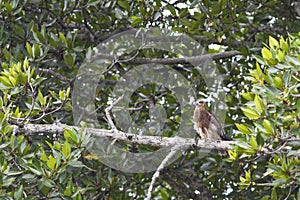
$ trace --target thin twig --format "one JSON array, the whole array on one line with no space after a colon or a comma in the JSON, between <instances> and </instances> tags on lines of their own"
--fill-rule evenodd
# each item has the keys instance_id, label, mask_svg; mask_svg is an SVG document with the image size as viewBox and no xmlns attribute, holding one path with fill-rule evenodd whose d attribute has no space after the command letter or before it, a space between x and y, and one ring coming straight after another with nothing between
<instances>
[{"instance_id":1,"label":"thin twig","mask_svg":"<svg viewBox=\"0 0 300 200\"><path fill-rule=\"evenodd\" d=\"M28 77L28 84L30 88L32 94L31 97L32 101L31 103L31 107L28 114L27 115L24 119L24 121L29 118L31 114L34 109L35 97L35 89L33 87L31 82L30 81L30 77Z\"/></svg>"},{"instance_id":2,"label":"thin twig","mask_svg":"<svg viewBox=\"0 0 300 200\"><path fill-rule=\"evenodd\" d=\"M62 81L67 82L69 83L71 80L64 76L58 73L51 69L49 69L39 68L38 71L40 71L46 74L49 74L58 79Z\"/></svg>"},{"instance_id":3,"label":"thin twig","mask_svg":"<svg viewBox=\"0 0 300 200\"><path fill-rule=\"evenodd\" d=\"M67 96L65 96L65 97L62 101L59 107L51 111L47 112L44 110L43 109L43 114L39 117L34 119L30 119L31 122L40 120L44 117L48 115L50 115L62 109L66 103L67 101Z\"/></svg>"},{"instance_id":4,"label":"thin twig","mask_svg":"<svg viewBox=\"0 0 300 200\"><path fill-rule=\"evenodd\" d=\"M142 106L136 107L131 107L127 108L123 106L119 106L121 107L117 106L115 108L116 110L120 110L123 109L124 110L125 109L129 111L136 111L141 110L144 106L143 104Z\"/></svg>"},{"instance_id":5,"label":"thin twig","mask_svg":"<svg viewBox=\"0 0 300 200\"><path fill-rule=\"evenodd\" d=\"M25 121L29 121L31 122L38 121L45 117L46 116L50 115L62 109L65 105L67 101L67 96L65 96L65 97L62 101L61 105L57 108L55 108L55 109L48 112L47 112L46 108L42 110L42 115L36 118L32 119L28 118L30 117L30 115L34 109L34 102L35 104L34 98L34 94L32 94L32 102L33 102L31 106L30 111L24 118L18 118L11 116L9 117L14 120L21 121L23 123L25 123ZM33 90L32 92L34 92Z\"/></svg>"},{"instance_id":6,"label":"thin twig","mask_svg":"<svg viewBox=\"0 0 300 200\"><path fill-rule=\"evenodd\" d=\"M289 192L287 196L286 196L284 200L288 200L288 199L291 193L292 187L290 184Z\"/></svg>"},{"instance_id":7,"label":"thin twig","mask_svg":"<svg viewBox=\"0 0 300 200\"><path fill-rule=\"evenodd\" d=\"M252 184L256 186L267 187L272 187L275 185L272 183L256 183L252 182Z\"/></svg>"},{"instance_id":8,"label":"thin twig","mask_svg":"<svg viewBox=\"0 0 300 200\"><path fill-rule=\"evenodd\" d=\"M146 200L150 200L151 198L153 188L156 180L159 176L160 175L160 171L168 164L168 162L182 146L180 145L176 145L172 147L170 152L164 159L158 167L155 173L153 174L152 179L150 185L148 189L147 196L145 199Z\"/></svg>"},{"instance_id":9,"label":"thin twig","mask_svg":"<svg viewBox=\"0 0 300 200\"><path fill-rule=\"evenodd\" d=\"M116 104L117 104L123 99L124 95L121 96L114 102L108 107L105 109L106 116L109 124L112 130L114 131L118 130L117 129L111 117L110 112Z\"/></svg>"}]
</instances>

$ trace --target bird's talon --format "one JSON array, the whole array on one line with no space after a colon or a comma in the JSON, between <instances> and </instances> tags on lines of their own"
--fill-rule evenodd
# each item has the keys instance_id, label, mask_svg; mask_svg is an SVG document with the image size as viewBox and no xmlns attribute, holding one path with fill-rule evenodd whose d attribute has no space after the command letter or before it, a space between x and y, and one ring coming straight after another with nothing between
<instances>
[{"instance_id":1,"label":"bird's talon","mask_svg":"<svg viewBox=\"0 0 300 200\"><path fill-rule=\"evenodd\" d=\"M193 145L195 148L198 144L198 138L196 136L195 141L195 143Z\"/></svg>"}]
</instances>

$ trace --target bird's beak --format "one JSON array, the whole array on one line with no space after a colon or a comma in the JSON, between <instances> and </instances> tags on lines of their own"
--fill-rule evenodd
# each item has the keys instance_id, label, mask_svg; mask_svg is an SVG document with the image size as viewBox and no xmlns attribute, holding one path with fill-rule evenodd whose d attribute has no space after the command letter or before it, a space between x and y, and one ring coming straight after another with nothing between
<instances>
[{"instance_id":1,"label":"bird's beak","mask_svg":"<svg viewBox=\"0 0 300 200\"><path fill-rule=\"evenodd\" d=\"M198 106L199 105L199 101L197 100L198 101L194 101L193 104L194 106Z\"/></svg>"},{"instance_id":2,"label":"bird's beak","mask_svg":"<svg viewBox=\"0 0 300 200\"><path fill-rule=\"evenodd\" d=\"M198 105L205 103L203 104L208 103L209 103L209 100L207 99L198 99L198 100L193 102L194 107L195 106L200 106Z\"/></svg>"}]
</instances>

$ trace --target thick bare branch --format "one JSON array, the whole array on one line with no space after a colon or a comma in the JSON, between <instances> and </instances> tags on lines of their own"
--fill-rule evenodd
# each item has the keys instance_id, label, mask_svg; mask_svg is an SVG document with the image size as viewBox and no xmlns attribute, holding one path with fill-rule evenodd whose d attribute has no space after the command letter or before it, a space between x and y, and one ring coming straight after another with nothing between
<instances>
[{"instance_id":1,"label":"thick bare branch","mask_svg":"<svg viewBox=\"0 0 300 200\"><path fill-rule=\"evenodd\" d=\"M209 59L214 60L227 59L237 55L241 55L241 52L235 50L233 51L229 51L217 53L207 54L196 56L189 57L175 58L134 58L122 57L117 59L118 63L132 64L147 64L151 63L160 64L189 64L193 62L202 62L209 60ZM93 59L97 59L102 58L114 60L115 58L110 55L99 55Z\"/></svg>"},{"instance_id":2,"label":"thick bare branch","mask_svg":"<svg viewBox=\"0 0 300 200\"><path fill-rule=\"evenodd\" d=\"M206 142L202 140L199 140L196 145L194 138L171 137L150 136L127 133L120 131L115 131L103 129L90 128L86 128L87 133L89 133L97 137L104 137L115 140L114 139L125 142L131 144L139 144L158 147L186 146L187 147L192 146L196 148L200 148L222 150L228 150L234 148L231 146L237 143L233 141ZM23 133L32 135L34 134L45 133L52 134L54 133L59 134L63 134L64 130L68 129L80 131L81 128L76 126L70 126L62 124L25 124L23 127L19 126L15 126L15 133L19 134Z\"/></svg>"},{"instance_id":3,"label":"thick bare branch","mask_svg":"<svg viewBox=\"0 0 300 200\"><path fill-rule=\"evenodd\" d=\"M177 58L135 58L124 63L133 64L147 64L151 63L162 64L187 64L194 61L199 61L197 62L205 61L209 59L215 60L226 59L230 58L237 55L241 55L241 52L237 51L226 51L228 52L223 52L210 54L206 54L198 56L189 57ZM119 62L122 62L122 60L119 60Z\"/></svg>"}]
</instances>

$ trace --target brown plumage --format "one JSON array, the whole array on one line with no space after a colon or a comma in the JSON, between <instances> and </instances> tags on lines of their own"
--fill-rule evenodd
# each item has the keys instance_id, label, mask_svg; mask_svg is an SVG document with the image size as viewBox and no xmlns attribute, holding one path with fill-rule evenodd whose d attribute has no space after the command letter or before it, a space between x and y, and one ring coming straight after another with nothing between
<instances>
[{"instance_id":1,"label":"brown plumage","mask_svg":"<svg viewBox=\"0 0 300 200\"><path fill-rule=\"evenodd\" d=\"M193 115L194 124L194 128L200 137L202 139L206 141L215 141L226 140L230 140L229 138L225 136L225 133L222 127L216 118L211 112L207 110L205 106L205 102L201 101L199 101L194 111L194 117Z\"/></svg>"}]
</instances>

